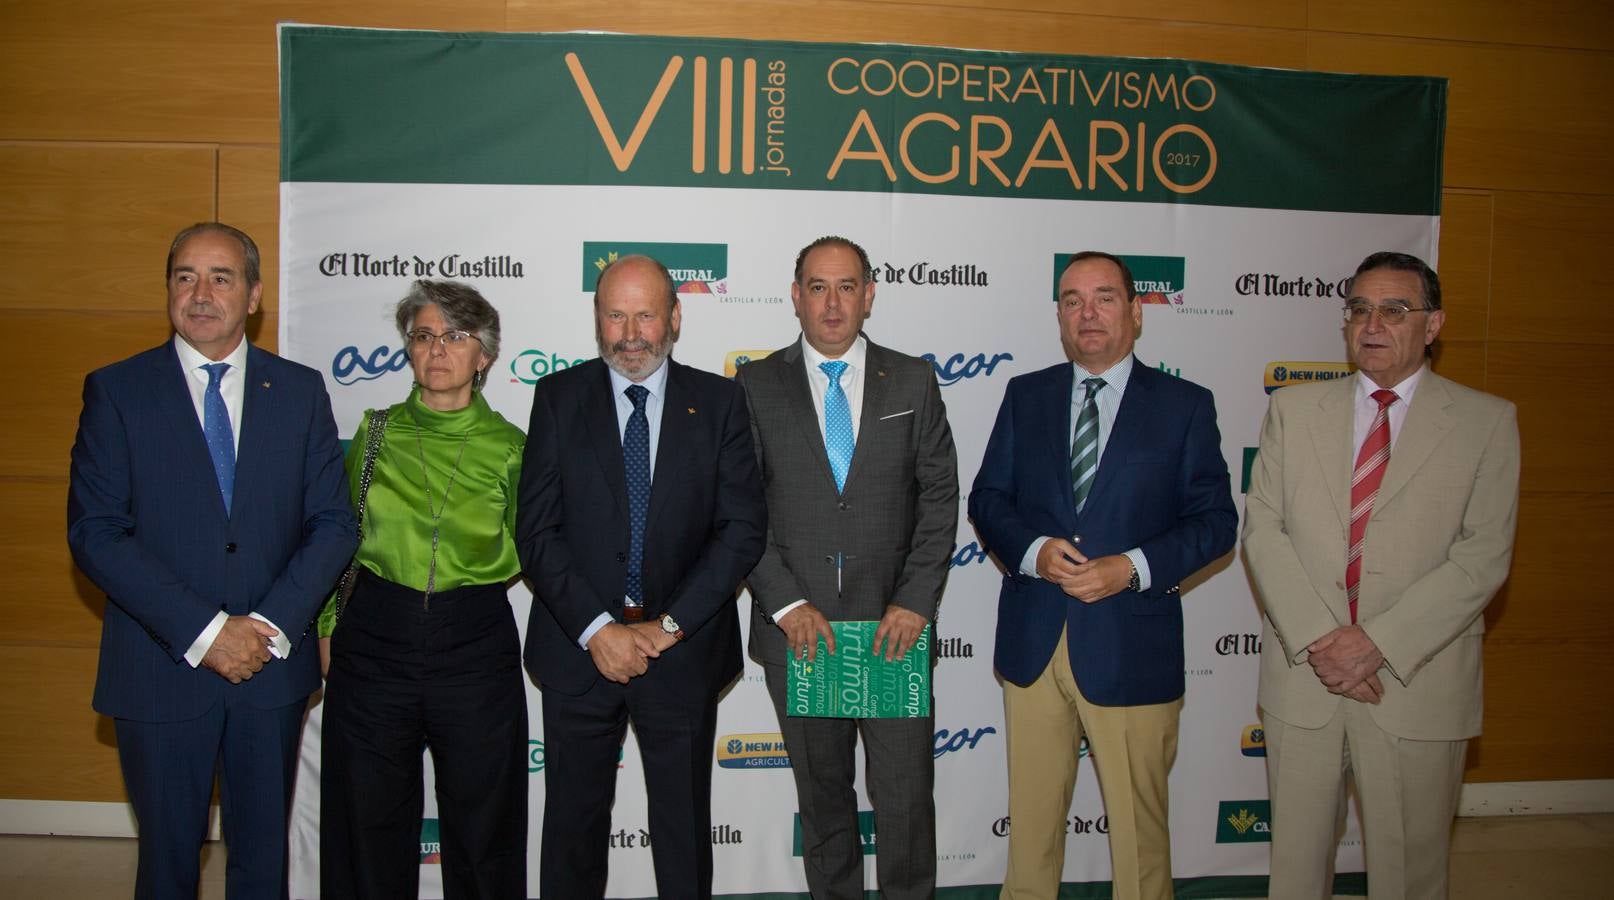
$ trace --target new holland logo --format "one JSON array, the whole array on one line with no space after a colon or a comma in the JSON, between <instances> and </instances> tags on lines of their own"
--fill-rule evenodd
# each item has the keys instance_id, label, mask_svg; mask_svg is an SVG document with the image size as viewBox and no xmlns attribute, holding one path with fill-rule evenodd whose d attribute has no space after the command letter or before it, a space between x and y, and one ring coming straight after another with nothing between
<instances>
[{"instance_id":1,"label":"new holland logo","mask_svg":"<svg viewBox=\"0 0 1614 900\"><path fill-rule=\"evenodd\" d=\"M1180 306L1184 305L1185 257L1176 257L1120 254L1132 273L1138 301L1145 304ZM1054 255L1053 296L1057 298L1059 280L1073 253L1059 253Z\"/></svg>"},{"instance_id":2,"label":"new holland logo","mask_svg":"<svg viewBox=\"0 0 1614 900\"><path fill-rule=\"evenodd\" d=\"M772 350L736 350L727 354L724 364L724 375L729 378L734 378L739 368L749 363L766 357L771 354Z\"/></svg>"},{"instance_id":3,"label":"new holland logo","mask_svg":"<svg viewBox=\"0 0 1614 900\"><path fill-rule=\"evenodd\" d=\"M590 242L583 243L582 274L582 291L595 291L600 272L611 263L624 256L636 254L650 256L666 266L680 295L701 294L724 294L728 292L727 273L728 246L723 244L637 242Z\"/></svg>"},{"instance_id":4,"label":"new holland logo","mask_svg":"<svg viewBox=\"0 0 1614 900\"><path fill-rule=\"evenodd\" d=\"M1265 371L1264 388L1266 393L1270 394L1280 388L1291 384L1328 381L1349 376L1353 371L1349 364L1344 362L1306 362L1278 361L1268 363Z\"/></svg>"},{"instance_id":5,"label":"new holland logo","mask_svg":"<svg viewBox=\"0 0 1614 900\"><path fill-rule=\"evenodd\" d=\"M723 768L746 769L771 768L789 768L790 763L781 734L777 733L730 734L719 740L716 755L718 765Z\"/></svg>"},{"instance_id":6,"label":"new holland logo","mask_svg":"<svg viewBox=\"0 0 1614 900\"><path fill-rule=\"evenodd\" d=\"M1266 800L1249 800L1245 801L1222 801L1219 805L1216 839L1216 843L1269 842L1271 838L1270 813L1270 802Z\"/></svg>"},{"instance_id":7,"label":"new holland logo","mask_svg":"<svg viewBox=\"0 0 1614 900\"><path fill-rule=\"evenodd\" d=\"M1266 757L1266 750L1264 739L1264 728L1258 724L1246 726L1243 732L1241 740L1241 753L1248 757Z\"/></svg>"}]
</instances>

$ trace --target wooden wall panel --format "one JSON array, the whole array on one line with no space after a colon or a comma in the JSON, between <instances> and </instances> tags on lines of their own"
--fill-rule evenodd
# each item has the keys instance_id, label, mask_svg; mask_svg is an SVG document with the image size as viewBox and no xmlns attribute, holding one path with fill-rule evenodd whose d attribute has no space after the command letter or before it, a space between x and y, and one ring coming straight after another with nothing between
<instances>
[{"instance_id":1,"label":"wooden wall panel","mask_svg":"<svg viewBox=\"0 0 1614 900\"><path fill-rule=\"evenodd\" d=\"M111 720L96 714L91 707L98 651L91 649L0 644L0 798L31 800L122 802L126 799L117 760Z\"/></svg>"},{"instance_id":2,"label":"wooden wall panel","mask_svg":"<svg viewBox=\"0 0 1614 900\"><path fill-rule=\"evenodd\" d=\"M1443 338L1439 341L1432 368L1441 375L1477 390L1485 390L1487 361L1486 356L1487 347L1483 341L1448 340Z\"/></svg>"},{"instance_id":3,"label":"wooden wall panel","mask_svg":"<svg viewBox=\"0 0 1614 900\"><path fill-rule=\"evenodd\" d=\"M1614 92L1614 54L1316 33L1309 34L1306 68L1343 72L1434 75L1450 78L1445 186L1573 193L1614 194L1614 117L1608 116L1609 98Z\"/></svg>"},{"instance_id":4,"label":"wooden wall panel","mask_svg":"<svg viewBox=\"0 0 1614 900\"><path fill-rule=\"evenodd\" d=\"M98 647L105 596L74 567L66 542L66 478L45 480L0 479L0 507L9 511L0 521L0 543L10 554L4 624L0 630L6 642L44 642L90 649Z\"/></svg>"},{"instance_id":5,"label":"wooden wall panel","mask_svg":"<svg viewBox=\"0 0 1614 900\"><path fill-rule=\"evenodd\" d=\"M1549 347L1532 343L1492 342L1488 350L1488 390L1517 403L1522 445L1521 489L1532 491L1574 491L1607 494L1614 491L1614 470L1609 466L1610 447L1614 445L1614 418L1606 401L1609 352L1605 345L1559 343ZM1554 532L1579 527L1577 520L1554 523Z\"/></svg>"},{"instance_id":6,"label":"wooden wall panel","mask_svg":"<svg viewBox=\"0 0 1614 900\"><path fill-rule=\"evenodd\" d=\"M1513 0L1308 0L1308 27L1321 31L1389 35L1475 42L1605 50L1614 49L1614 21L1607 0L1551 0L1523 3Z\"/></svg>"},{"instance_id":7,"label":"wooden wall panel","mask_svg":"<svg viewBox=\"0 0 1614 900\"><path fill-rule=\"evenodd\" d=\"M158 344L171 334L161 288L154 290L146 313L24 310L0 310L0 333L27 338L14 340L3 370L29 389L11 392L4 408L10 421L26 422L28 427L11 429L5 441L0 443L0 476L22 476L64 480L81 404L83 379L89 371ZM152 258L158 280L167 240Z\"/></svg>"},{"instance_id":8,"label":"wooden wall panel","mask_svg":"<svg viewBox=\"0 0 1614 900\"><path fill-rule=\"evenodd\" d=\"M226 3L184 0L7 0L0 16L0 130L0 139L272 143L278 140L276 22L287 21L340 25L457 30L498 30L504 27L504 0L251 0Z\"/></svg>"},{"instance_id":9,"label":"wooden wall panel","mask_svg":"<svg viewBox=\"0 0 1614 900\"><path fill-rule=\"evenodd\" d=\"M1614 344L1614 303L1603 288L1614 243L1614 196L1525 194L1508 192L1496 196L1496 242L1508 252L1499 256L1495 265L1491 319L1494 334L1510 341Z\"/></svg>"},{"instance_id":10,"label":"wooden wall panel","mask_svg":"<svg viewBox=\"0 0 1614 900\"><path fill-rule=\"evenodd\" d=\"M1489 314L1492 259L1492 234L1493 200L1488 194L1446 191L1443 196L1438 272L1441 284L1442 304L1447 313L1441 336L1442 341L1482 341L1486 339Z\"/></svg>"},{"instance_id":11,"label":"wooden wall panel","mask_svg":"<svg viewBox=\"0 0 1614 900\"><path fill-rule=\"evenodd\" d=\"M1141 3L1135 0L928 0L933 5L986 10L1018 10L1058 14L1079 13L1086 16L1101 16L1144 19L1164 23L1200 23L1298 29L1306 27L1308 0L1169 0ZM869 0L869 2L911 6L913 0Z\"/></svg>"},{"instance_id":12,"label":"wooden wall panel","mask_svg":"<svg viewBox=\"0 0 1614 900\"><path fill-rule=\"evenodd\" d=\"M1175 24L1097 16L870 2L866 0L825 0L805 5L789 0L760 0L743 4L693 4L685 0L627 0L604 7L593 0L510 0L508 28L523 31L594 29L650 34L723 36L833 42L874 41L1031 52L1183 57L1240 64L1295 68L1304 68L1304 49L1300 32L1215 25Z\"/></svg>"},{"instance_id":13,"label":"wooden wall panel","mask_svg":"<svg viewBox=\"0 0 1614 900\"><path fill-rule=\"evenodd\" d=\"M261 275L264 285L262 308L268 314L278 310L278 202L278 147L229 147L220 148L218 164L219 220L241 229L252 236L260 251Z\"/></svg>"},{"instance_id":14,"label":"wooden wall panel","mask_svg":"<svg viewBox=\"0 0 1614 900\"><path fill-rule=\"evenodd\" d=\"M181 227L213 217L215 208L215 151L206 147L147 147L45 144L0 144L0 267L8 273L12 288L0 294L0 308L131 310L159 308L164 295L163 263L169 241Z\"/></svg>"}]
</instances>

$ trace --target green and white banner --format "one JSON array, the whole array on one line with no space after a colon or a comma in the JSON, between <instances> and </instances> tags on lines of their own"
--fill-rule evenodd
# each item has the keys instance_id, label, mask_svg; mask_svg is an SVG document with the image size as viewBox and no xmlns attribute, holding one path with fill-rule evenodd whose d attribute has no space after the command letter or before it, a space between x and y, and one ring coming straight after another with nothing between
<instances>
[{"instance_id":1,"label":"green and white banner","mask_svg":"<svg viewBox=\"0 0 1614 900\"><path fill-rule=\"evenodd\" d=\"M684 325L675 355L689 365L727 372L798 337L788 293L796 251L821 234L843 234L866 246L878 272L872 339L933 361L959 449L961 485L968 491L1008 378L1062 361L1052 301L1054 273L1070 252L1101 248L1127 257L1147 305L1139 359L1215 390L1226 456L1239 497L1270 389L1342 373L1341 284L1367 252L1396 248L1434 261L1438 241L1445 81L1258 69L1176 60L1060 56L884 45L814 44L591 34L467 34L282 26L281 352L324 371L342 431L350 435L364 409L402 400L411 378L389 311L416 277L470 282L501 311L504 345L485 394L507 418L525 428L535 381L596 355L590 297L600 268L617 255L646 252L665 262L679 283ZM1260 887L1267 869L1264 751L1254 705L1260 620L1241 563L1229 556L1185 586L1187 692L1172 788L1173 865L1182 896L1228 896ZM990 665L999 574L961 511L933 671L940 895L994 897L1004 869L1007 831L1001 692ZM718 895L804 895L793 783L759 667L751 664L720 705L712 806ZM612 828L610 897L654 897L640 757L631 735L621 757ZM1091 766L1083 762L1068 822L1065 878L1077 897L1108 891L1107 824ZM309 724L294 833L293 897L318 896L318 708ZM545 773L538 691L531 690L529 889L535 895ZM423 837L422 896L441 896L432 847ZM1340 850L1339 872L1362 869L1354 821ZM511 595L522 624L531 597L519 586ZM866 816L868 852L878 853L878 822ZM437 826L429 789L424 836Z\"/></svg>"}]
</instances>

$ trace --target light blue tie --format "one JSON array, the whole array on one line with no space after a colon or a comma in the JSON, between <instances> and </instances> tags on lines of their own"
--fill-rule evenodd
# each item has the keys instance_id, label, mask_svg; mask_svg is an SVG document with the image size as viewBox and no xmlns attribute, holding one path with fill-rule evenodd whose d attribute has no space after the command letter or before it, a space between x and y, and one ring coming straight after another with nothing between
<instances>
[{"instance_id":1,"label":"light blue tie","mask_svg":"<svg viewBox=\"0 0 1614 900\"><path fill-rule=\"evenodd\" d=\"M227 515L230 511L233 497L234 472L236 459L233 432L226 405L220 390L221 377L231 366L226 363L213 363L202 366L208 373L209 380L204 397L203 412L203 428L204 434Z\"/></svg>"},{"instance_id":2,"label":"light blue tie","mask_svg":"<svg viewBox=\"0 0 1614 900\"><path fill-rule=\"evenodd\" d=\"M838 490L844 490L846 477L855 447L849 403L839 381L848 364L842 361L827 361L819 365L829 380L824 402L825 414L825 438L827 455Z\"/></svg>"}]
</instances>

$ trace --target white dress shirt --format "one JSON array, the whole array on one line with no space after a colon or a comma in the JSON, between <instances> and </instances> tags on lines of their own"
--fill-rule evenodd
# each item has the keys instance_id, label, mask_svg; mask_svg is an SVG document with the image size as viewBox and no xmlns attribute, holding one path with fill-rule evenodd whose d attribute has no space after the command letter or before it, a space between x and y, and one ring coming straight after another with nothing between
<instances>
[{"instance_id":1,"label":"white dress shirt","mask_svg":"<svg viewBox=\"0 0 1614 900\"><path fill-rule=\"evenodd\" d=\"M658 368L640 382L636 382L607 367L619 429L619 439L625 439L625 433L634 405L625 392L630 385L639 384L649 392L645 406L648 428L649 459L653 482L659 444L659 436L669 367L665 360ZM579 646L586 650L589 641L600 629L614 620L611 614L602 612L585 630L578 640Z\"/></svg>"},{"instance_id":2,"label":"white dress shirt","mask_svg":"<svg viewBox=\"0 0 1614 900\"><path fill-rule=\"evenodd\" d=\"M847 399L852 425L854 444L859 433L865 381L867 341L861 333L842 356L833 358L848 364L838 380ZM825 400L829 385L829 376L819 365L833 359L819 352L803 335L800 341L807 378L812 395L821 439L827 442ZM805 597L779 608L770 618L776 623L787 614L807 602Z\"/></svg>"},{"instance_id":3,"label":"white dress shirt","mask_svg":"<svg viewBox=\"0 0 1614 900\"><path fill-rule=\"evenodd\" d=\"M1098 454L1101 464L1136 358L1129 354L1098 376L1106 383L1094 394L1099 418ZM1074 378L1071 399L1071 431L1067 443L1068 448L1073 446L1077 424L1088 393L1083 380L1096 375L1073 362ZM1140 590L1148 590L1153 584L1147 560L1140 548L1132 548L1123 554L1129 558L1139 577ZM1042 578L1035 568L1038 554L1050 537L1038 537L1031 543L1020 565L1020 572L1029 577Z\"/></svg>"},{"instance_id":4,"label":"white dress shirt","mask_svg":"<svg viewBox=\"0 0 1614 900\"><path fill-rule=\"evenodd\" d=\"M1364 374L1358 371L1353 410L1353 438L1351 459L1353 466L1363 444L1366 440L1379 408L1378 402L1370 395L1381 388ZM1417 370L1391 389L1399 397L1388 409L1388 416L1392 451L1396 440L1399 436L1414 394L1425 368L1421 365Z\"/></svg>"},{"instance_id":5,"label":"white dress shirt","mask_svg":"<svg viewBox=\"0 0 1614 900\"><path fill-rule=\"evenodd\" d=\"M219 389L228 413L236 451L239 455L240 427L246 380L245 370L249 343L243 338L229 355L219 361L230 365L220 378ZM213 362L176 334L173 341L182 369L187 375L186 381L198 422L205 428L205 395L211 377L203 367ZM229 618L229 614L221 609L188 648L184 658L194 668L199 666ZM250 616L266 623L280 632L267 642L272 655L281 659L289 657L291 650L290 638L271 621L257 612L250 612Z\"/></svg>"}]
</instances>

